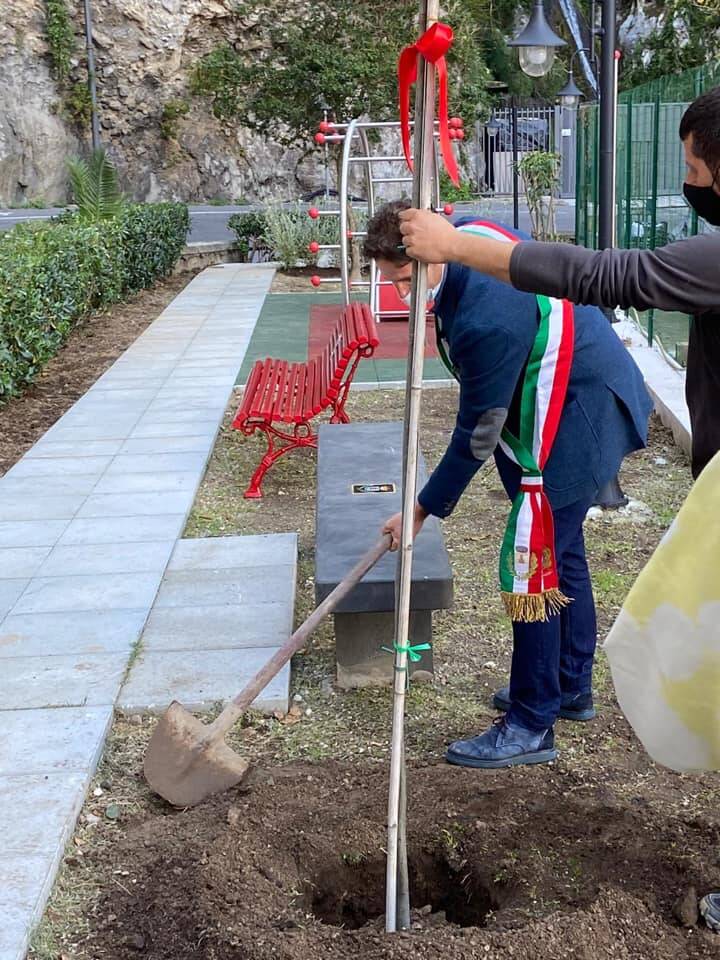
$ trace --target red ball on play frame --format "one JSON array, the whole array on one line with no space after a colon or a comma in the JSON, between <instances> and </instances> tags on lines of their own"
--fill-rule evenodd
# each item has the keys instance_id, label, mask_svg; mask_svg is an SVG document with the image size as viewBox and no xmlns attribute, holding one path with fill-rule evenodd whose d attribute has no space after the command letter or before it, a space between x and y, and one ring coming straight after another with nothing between
<instances>
[{"instance_id":1,"label":"red ball on play frame","mask_svg":"<svg viewBox=\"0 0 720 960\"><path fill-rule=\"evenodd\" d=\"M320 246L317 241L311 241L308 246L309 252L316 254L319 252Z\"/></svg>"},{"instance_id":2,"label":"red ball on play frame","mask_svg":"<svg viewBox=\"0 0 720 960\"><path fill-rule=\"evenodd\" d=\"M455 131L456 135L456 139L460 140L464 140L465 136L465 134L464 129L460 128L459 128Z\"/></svg>"},{"instance_id":3,"label":"red ball on play frame","mask_svg":"<svg viewBox=\"0 0 720 960\"><path fill-rule=\"evenodd\" d=\"M326 142L326 137L323 132L319 132L314 135L314 140L316 144L322 145Z\"/></svg>"},{"instance_id":4,"label":"red ball on play frame","mask_svg":"<svg viewBox=\"0 0 720 960\"><path fill-rule=\"evenodd\" d=\"M332 124L326 120L324 120L319 122L318 128L321 133L326 134L330 132L333 128Z\"/></svg>"},{"instance_id":5,"label":"red ball on play frame","mask_svg":"<svg viewBox=\"0 0 720 960\"><path fill-rule=\"evenodd\" d=\"M457 139L457 136L459 131L454 127L450 127L448 131L449 137L452 141L453 140Z\"/></svg>"},{"instance_id":6,"label":"red ball on play frame","mask_svg":"<svg viewBox=\"0 0 720 960\"><path fill-rule=\"evenodd\" d=\"M443 213L447 216L451 216L454 212L454 207L453 205L448 203L444 205L443 209Z\"/></svg>"},{"instance_id":7,"label":"red ball on play frame","mask_svg":"<svg viewBox=\"0 0 720 960\"><path fill-rule=\"evenodd\" d=\"M448 124L450 128L458 128L458 129L463 127L463 122L462 118L456 116L449 119Z\"/></svg>"},{"instance_id":8,"label":"red ball on play frame","mask_svg":"<svg viewBox=\"0 0 720 960\"><path fill-rule=\"evenodd\" d=\"M311 219L318 219L320 215L320 211L316 208L313 207L308 210L308 214Z\"/></svg>"},{"instance_id":9,"label":"red ball on play frame","mask_svg":"<svg viewBox=\"0 0 720 960\"><path fill-rule=\"evenodd\" d=\"M320 276L316 275L312 275L310 279L311 284L315 287L319 287L321 284L321 280Z\"/></svg>"}]
</instances>

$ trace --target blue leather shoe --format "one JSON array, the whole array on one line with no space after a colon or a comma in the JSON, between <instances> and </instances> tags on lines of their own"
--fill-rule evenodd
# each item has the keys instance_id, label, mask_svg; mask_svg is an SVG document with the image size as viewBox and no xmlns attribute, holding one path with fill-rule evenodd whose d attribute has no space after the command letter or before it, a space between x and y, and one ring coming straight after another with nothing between
<instances>
[{"instance_id":1,"label":"blue leather shoe","mask_svg":"<svg viewBox=\"0 0 720 960\"><path fill-rule=\"evenodd\" d=\"M716 933L720 933L720 893L715 892L708 894L701 899L699 905L700 912L704 919L705 923L709 929Z\"/></svg>"},{"instance_id":2,"label":"blue leather shoe","mask_svg":"<svg viewBox=\"0 0 720 960\"><path fill-rule=\"evenodd\" d=\"M552 728L541 732L532 731L522 726L510 723L503 717L497 719L486 732L471 739L456 741L449 746L446 755L446 760L452 764L476 768L498 768L524 764L532 764L548 762L557 758L557 752L554 746L554 736Z\"/></svg>"},{"instance_id":3,"label":"blue leather shoe","mask_svg":"<svg viewBox=\"0 0 720 960\"><path fill-rule=\"evenodd\" d=\"M593 703L592 693L585 694L562 695L559 716L564 719L583 722L593 719L596 715ZM504 687L497 691L493 698L493 704L496 709L503 712L509 711L511 704L509 687Z\"/></svg>"}]
</instances>

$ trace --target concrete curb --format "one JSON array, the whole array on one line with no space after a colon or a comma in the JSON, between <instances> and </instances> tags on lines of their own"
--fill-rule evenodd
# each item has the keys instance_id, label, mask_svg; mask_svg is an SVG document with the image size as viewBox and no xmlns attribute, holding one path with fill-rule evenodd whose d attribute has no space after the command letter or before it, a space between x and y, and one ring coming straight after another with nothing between
<instances>
[{"instance_id":1,"label":"concrete curb","mask_svg":"<svg viewBox=\"0 0 720 960\"><path fill-rule=\"evenodd\" d=\"M643 333L637 325L629 320L623 320L615 325L615 329L643 374L647 388L653 400L656 412L665 426L670 429L677 445L690 457L691 451L691 430L689 413L685 399L685 371L669 359L659 347L648 345Z\"/></svg>"}]
</instances>

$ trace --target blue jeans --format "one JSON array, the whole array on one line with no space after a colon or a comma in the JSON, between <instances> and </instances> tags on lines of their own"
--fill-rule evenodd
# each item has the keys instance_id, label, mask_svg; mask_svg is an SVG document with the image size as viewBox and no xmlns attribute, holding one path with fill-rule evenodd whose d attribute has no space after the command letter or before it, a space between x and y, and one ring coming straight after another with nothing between
<instances>
[{"instance_id":1,"label":"blue jeans","mask_svg":"<svg viewBox=\"0 0 720 960\"><path fill-rule=\"evenodd\" d=\"M591 692L593 660L597 637L596 614L582 528L587 511L592 504L592 498L553 511L560 589L572 602L558 615L551 616L543 623L513 623L513 652L510 682L511 708L507 715L508 720L538 731L551 727L558 715L562 697ZM501 454L496 460L501 479L508 495L513 500L519 487L520 473L516 466Z\"/></svg>"}]
</instances>

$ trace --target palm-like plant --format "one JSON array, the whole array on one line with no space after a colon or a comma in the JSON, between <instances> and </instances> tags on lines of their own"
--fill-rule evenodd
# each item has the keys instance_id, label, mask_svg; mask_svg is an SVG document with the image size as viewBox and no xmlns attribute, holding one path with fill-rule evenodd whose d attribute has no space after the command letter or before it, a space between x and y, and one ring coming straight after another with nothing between
<instances>
[{"instance_id":1,"label":"palm-like plant","mask_svg":"<svg viewBox=\"0 0 720 960\"><path fill-rule=\"evenodd\" d=\"M79 158L68 161L68 168L74 202L77 204L80 218L89 222L96 222L117 216L124 204L124 198L119 187L117 172L112 162L103 148L92 151L89 160Z\"/></svg>"}]
</instances>

